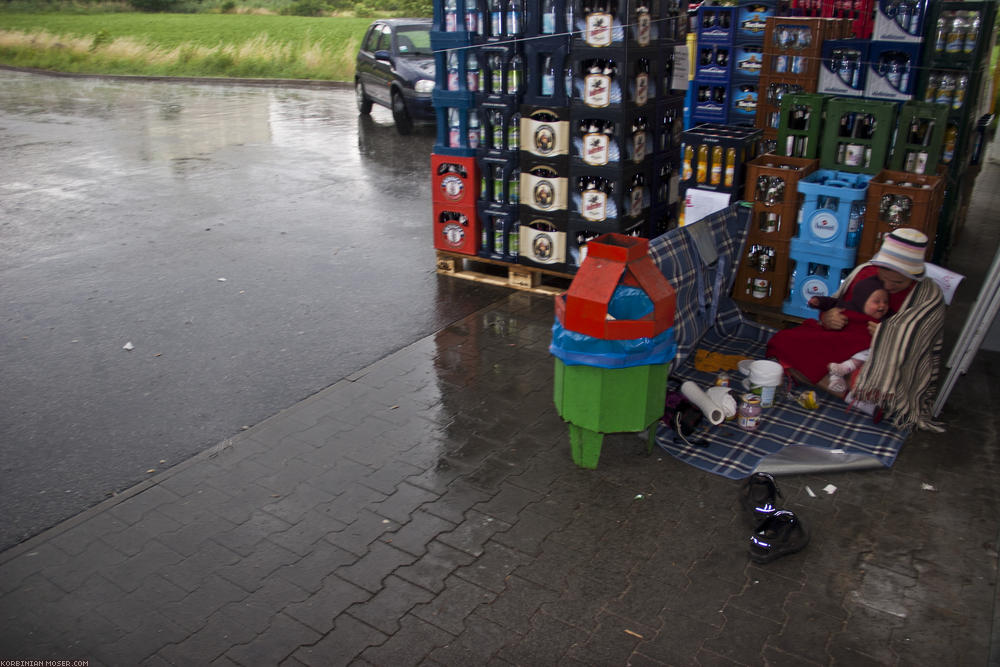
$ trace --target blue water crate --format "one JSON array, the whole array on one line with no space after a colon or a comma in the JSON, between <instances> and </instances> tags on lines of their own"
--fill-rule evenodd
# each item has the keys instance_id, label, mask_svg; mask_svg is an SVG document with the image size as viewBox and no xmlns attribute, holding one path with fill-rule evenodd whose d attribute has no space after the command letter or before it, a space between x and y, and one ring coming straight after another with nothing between
<instances>
[{"instance_id":1,"label":"blue water crate","mask_svg":"<svg viewBox=\"0 0 1000 667\"><path fill-rule=\"evenodd\" d=\"M929 0L877 0L876 11L872 40L879 40L921 42L924 34L924 23L929 7Z\"/></svg>"},{"instance_id":2,"label":"blue water crate","mask_svg":"<svg viewBox=\"0 0 1000 667\"><path fill-rule=\"evenodd\" d=\"M436 114L437 140L432 151L438 154L461 157L474 157L482 136L481 128L477 124L479 118L474 106L472 93L457 91L446 91L435 89L432 94L432 101Z\"/></svg>"},{"instance_id":3,"label":"blue water crate","mask_svg":"<svg viewBox=\"0 0 1000 667\"><path fill-rule=\"evenodd\" d=\"M804 195L796 236L792 240L793 246L807 252L849 252L853 259L860 237L868 185L872 175L851 173L820 169L798 181L798 191Z\"/></svg>"},{"instance_id":4,"label":"blue water crate","mask_svg":"<svg viewBox=\"0 0 1000 667\"><path fill-rule=\"evenodd\" d=\"M515 205L504 205L493 202L480 201L477 205L477 212L480 224L480 237L477 247L477 254L485 258L513 262L517 261L519 246L519 207Z\"/></svg>"},{"instance_id":5,"label":"blue water crate","mask_svg":"<svg viewBox=\"0 0 1000 667\"><path fill-rule=\"evenodd\" d=\"M816 318L820 311L808 305L809 299L815 296L832 296L854 267L856 252L855 247L838 250L815 251L796 244L797 239L792 239L789 252L789 294L782 306L782 312L793 316L807 318Z\"/></svg>"}]
</instances>

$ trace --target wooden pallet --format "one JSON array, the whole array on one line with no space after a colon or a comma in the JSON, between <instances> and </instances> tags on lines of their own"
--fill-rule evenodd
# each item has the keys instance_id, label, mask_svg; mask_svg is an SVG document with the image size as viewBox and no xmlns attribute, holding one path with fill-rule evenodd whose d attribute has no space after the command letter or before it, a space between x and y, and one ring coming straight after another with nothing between
<instances>
[{"instance_id":1,"label":"wooden pallet","mask_svg":"<svg viewBox=\"0 0 1000 667\"><path fill-rule=\"evenodd\" d=\"M777 329L782 329L801 324L805 319L781 312L780 308L769 307L737 300L736 303L744 314L757 323Z\"/></svg>"},{"instance_id":2,"label":"wooden pallet","mask_svg":"<svg viewBox=\"0 0 1000 667\"><path fill-rule=\"evenodd\" d=\"M492 285L511 288L543 295L555 295L565 292L574 276L529 266L438 250L436 272L439 274Z\"/></svg>"}]
</instances>

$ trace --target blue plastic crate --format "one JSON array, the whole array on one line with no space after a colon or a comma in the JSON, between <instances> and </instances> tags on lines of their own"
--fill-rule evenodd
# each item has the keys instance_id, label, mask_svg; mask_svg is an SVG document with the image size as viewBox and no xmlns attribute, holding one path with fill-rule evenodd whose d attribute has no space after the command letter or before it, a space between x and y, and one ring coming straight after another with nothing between
<instances>
[{"instance_id":1,"label":"blue plastic crate","mask_svg":"<svg viewBox=\"0 0 1000 667\"><path fill-rule=\"evenodd\" d=\"M815 296L831 296L854 267L856 252L853 248L836 251L819 252L805 249L793 239L789 251L789 294L782 306L782 312L798 317L809 318L816 318L819 311L808 306L809 299Z\"/></svg>"},{"instance_id":2,"label":"blue plastic crate","mask_svg":"<svg viewBox=\"0 0 1000 667\"><path fill-rule=\"evenodd\" d=\"M474 125L478 120L478 115L475 110L471 93L435 90L431 95L436 115L437 137L433 152L445 155L463 157L474 157L480 144L481 130Z\"/></svg>"},{"instance_id":3,"label":"blue plastic crate","mask_svg":"<svg viewBox=\"0 0 1000 667\"><path fill-rule=\"evenodd\" d=\"M728 83L731 78L733 69L733 58L735 47L727 44L720 44L704 43L697 46L695 76L697 80L707 82L713 81Z\"/></svg>"},{"instance_id":4,"label":"blue plastic crate","mask_svg":"<svg viewBox=\"0 0 1000 667\"><path fill-rule=\"evenodd\" d=\"M804 195L796 238L799 243L818 251L836 251L847 249L855 251L860 237L860 225L864 218L864 207L870 175L820 169L798 181L798 191Z\"/></svg>"},{"instance_id":5,"label":"blue plastic crate","mask_svg":"<svg viewBox=\"0 0 1000 667\"><path fill-rule=\"evenodd\" d=\"M737 8L734 41L749 41L763 44L766 23L766 18L775 15L776 0L740 0Z\"/></svg>"},{"instance_id":6,"label":"blue plastic crate","mask_svg":"<svg viewBox=\"0 0 1000 667\"><path fill-rule=\"evenodd\" d=\"M738 7L707 6L703 5L698 8L697 17L698 26L697 39L699 45L710 43L717 44L733 44L735 40Z\"/></svg>"},{"instance_id":7,"label":"blue plastic crate","mask_svg":"<svg viewBox=\"0 0 1000 667\"><path fill-rule=\"evenodd\" d=\"M691 119L693 125L700 123L709 123L724 124L728 123L731 94L728 84L710 81L703 81L696 78L690 87L693 92Z\"/></svg>"}]
</instances>

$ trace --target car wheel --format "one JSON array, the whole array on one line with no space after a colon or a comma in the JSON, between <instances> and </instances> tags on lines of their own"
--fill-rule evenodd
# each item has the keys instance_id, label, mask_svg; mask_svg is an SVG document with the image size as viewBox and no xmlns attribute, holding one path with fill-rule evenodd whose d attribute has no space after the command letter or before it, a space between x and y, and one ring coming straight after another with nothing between
<instances>
[{"instance_id":1,"label":"car wheel","mask_svg":"<svg viewBox=\"0 0 1000 667\"><path fill-rule=\"evenodd\" d=\"M359 81L356 81L355 88L357 108L360 114L366 115L371 112L373 104L372 102L365 93L363 84Z\"/></svg>"},{"instance_id":2,"label":"car wheel","mask_svg":"<svg viewBox=\"0 0 1000 667\"><path fill-rule=\"evenodd\" d=\"M404 135L410 134L414 124L406 107L404 97L397 91L392 92L392 113L398 133Z\"/></svg>"}]
</instances>

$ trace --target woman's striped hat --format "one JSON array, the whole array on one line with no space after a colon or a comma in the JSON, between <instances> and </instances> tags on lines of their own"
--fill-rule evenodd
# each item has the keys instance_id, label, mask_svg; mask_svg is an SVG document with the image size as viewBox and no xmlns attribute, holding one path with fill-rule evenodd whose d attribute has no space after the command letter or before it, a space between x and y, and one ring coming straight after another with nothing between
<instances>
[{"instance_id":1,"label":"woman's striped hat","mask_svg":"<svg viewBox=\"0 0 1000 667\"><path fill-rule=\"evenodd\" d=\"M923 278L925 270L924 257L929 238L923 233L913 228L899 228L884 237L881 248L870 260L871 264L893 270L907 277L919 280Z\"/></svg>"}]
</instances>

